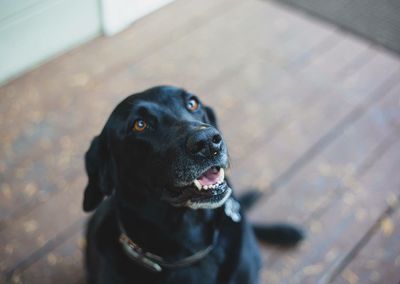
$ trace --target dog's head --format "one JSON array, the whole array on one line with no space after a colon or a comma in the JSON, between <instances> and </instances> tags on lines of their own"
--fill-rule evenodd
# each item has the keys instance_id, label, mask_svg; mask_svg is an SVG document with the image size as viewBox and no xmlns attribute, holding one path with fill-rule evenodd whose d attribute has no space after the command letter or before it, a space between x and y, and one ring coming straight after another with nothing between
<instances>
[{"instance_id":1,"label":"dog's head","mask_svg":"<svg viewBox=\"0 0 400 284\"><path fill-rule=\"evenodd\" d=\"M230 197L231 191L224 178L224 171L228 165L228 156L226 146L217 128L215 115L212 109L202 104L196 96L182 89L168 86L161 86L152 88L143 92L128 97L115 108L99 136L95 137L85 157L88 180L84 198L84 211L90 211L95 209L105 196L115 193L126 201L133 204L148 199L156 199L178 207L188 207L193 209L204 208L218 208Z\"/></svg>"}]
</instances>

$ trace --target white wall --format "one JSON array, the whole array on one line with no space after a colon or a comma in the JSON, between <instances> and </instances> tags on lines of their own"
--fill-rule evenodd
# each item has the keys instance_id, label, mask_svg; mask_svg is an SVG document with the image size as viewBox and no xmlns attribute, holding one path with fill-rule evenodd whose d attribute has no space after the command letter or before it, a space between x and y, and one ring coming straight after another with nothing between
<instances>
[{"instance_id":1,"label":"white wall","mask_svg":"<svg viewBox=\"0 0 400 284\"><path fill-rule=\"evenodd\" d=\"M0 0L0 83L7 81L36 66L46 60L62 53L69 49L95 37L101 33L100 12L98 0Z\"/></svg>"},{"instance_id":2,"label":"white wall","mask_svg":"<svg viewBox=\"0 0 400 284\"><path fill-rule=\"evenodd\" d=\"M174 0L0 0L0 85L14 78L46 61L103 33L110 35L117 33L139 18Z\"/></svg>"},{"instance_id":3,"label":"white wall","mask_svg":"<svg viewBox=\"0 0 400 284\"><path fill-rule=\"evenodd\" d=\"M102 6L101 10L102 16L103 31L108 35L112 35L120 31L125 28L129 25L136 20L161 7L173 1L174 0L102 0Z\"/></svg>"}]
</instances>

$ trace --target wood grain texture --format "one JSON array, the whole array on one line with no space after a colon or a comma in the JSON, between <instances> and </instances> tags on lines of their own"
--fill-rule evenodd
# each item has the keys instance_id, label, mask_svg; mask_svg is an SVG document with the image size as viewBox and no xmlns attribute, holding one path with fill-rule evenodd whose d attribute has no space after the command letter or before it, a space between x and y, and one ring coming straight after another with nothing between
<instances>
[{"instance_id":1,"label":"wood grain texture","mask_svg":"<svg viewBox=\"0 0 400 284\"><path fill-rule=\"evenodd\" d=\"M336 199L331 200L328 209L309 220L307 239L299 250L287 253L265 269L263 276L271 283L328 283L351 251L376 222L378 222L386 210L393 196L397 196L400 183L400 179L393 176L400 161L400 155L398 149L400 141L398 138L370 170L369 174L360 178L358 186L348 187L346 193Z\"/></svg>"},{"instance_id":2,"label":"wood grain texture","mask_svg":"<svg viewBox=\"0 0 400 284\"><path fill-rule=\"evenodd\" d=\"M350 284L357 283L396 283L396 280L400 279L400 251L399 247L400 237L400 231L399 227L400 221L400 211L397 207L394 213L389 214L380 220L373 235L366 245L362 248L341 273L332 283L346 283ZM391 201L394 207L399 199Z\"/></svg>"},{"instance_id":3,"label":"wood grain texture","mask_svg":"<svg viewBox=\"0 0 400 284\"><path fill-rule=\"evenodd\" d=\"M377 249L381 242L395 243L397 230L383 216L389 216L387 210L398 192L396 170L399 166L400 92L400 60L372 45L366 44L336 28L305 17L269 1L183 1L177 1L137 22L131 28L112 38L99 38L52 61L0 88L0 111L5 119L0 119L0 281L19 283L81 283L83 279L81 236L86 217L81 210L82 195L86 180L83 167L83 156L93 136L97 135L114 106L124 97L153 85L172 84L183 86L199 95L202 100L216 110L220 127L230 150L232 166L229 171L238 195L252 186L265 192L265 196L250 214L250 219L259 222L288 221L304 226L308 232L308 240L298 248L286 251L261 245L264 266L262 271L263 283L310 283L362 279L363 265L356 257ZM381 221L386 231L393 231L384 242L377 228ZM383 272L386 262L376 260L374 270ZM388 272L390 283L400 280L397 274Z\"/></svg>"}]
</instances>

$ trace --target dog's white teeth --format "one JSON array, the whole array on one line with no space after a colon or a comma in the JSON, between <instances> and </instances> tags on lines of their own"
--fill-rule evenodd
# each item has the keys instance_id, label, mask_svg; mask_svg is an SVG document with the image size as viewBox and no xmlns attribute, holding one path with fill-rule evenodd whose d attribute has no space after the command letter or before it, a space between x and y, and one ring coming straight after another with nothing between
<instances>
[{"instance_id":1,"label":"dog's white teeth","mask_svg":"<svg viewBox=\"0 0 400 284\"><path fill-rule=\"evenodd\" d=\"M202 188L202 186L198 180L196 180L198 179L194 180L194 184L198 190L201 190Z\"/></svg>"},{"instance_id":2,"label":"dog's white teeth","mask_svg":"<svg viewBox=\"0 0 400 284\"><path fill-rule=\"evenodd\" d=\"M220 170L220 176L219 183L222 183L224 180L224 174L225 176L224 170L222 167Z\"/></svg>"},{"instance_id":3,"label":"dog's white teeth","mask_svg":"<svg viewBox=\"0 0 400 284\"><path fill-rule=\"evenodd\" d=\"M196 179L196 180L193 181L193 183L195 186L199 191L204 190L216 189L218 186L224 182L224 177L225 175L224 170L225 169L221 168L219 178L215 184L207 185L201 185L200 181Z\"/></svg>"}]
</instances>

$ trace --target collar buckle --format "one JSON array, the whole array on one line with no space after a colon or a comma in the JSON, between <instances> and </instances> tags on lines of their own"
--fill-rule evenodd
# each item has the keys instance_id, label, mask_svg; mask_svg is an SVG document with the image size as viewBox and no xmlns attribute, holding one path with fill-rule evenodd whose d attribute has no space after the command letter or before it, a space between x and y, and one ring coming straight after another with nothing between
<instances>
[{"instance_id":1,"label":"collar buckle","mask_svg":"<svg viewBox=\"0 0 400 284\"><path fill-rule=\"evenodd\" d=\"M149 257L146 252L145 252L124 233L121 233L119 240L125 253L126 253L128 257L137 263L154 272L160 272L162 271L162 267L157 263L150 258Z\"/></svg>"}]
</instances>

